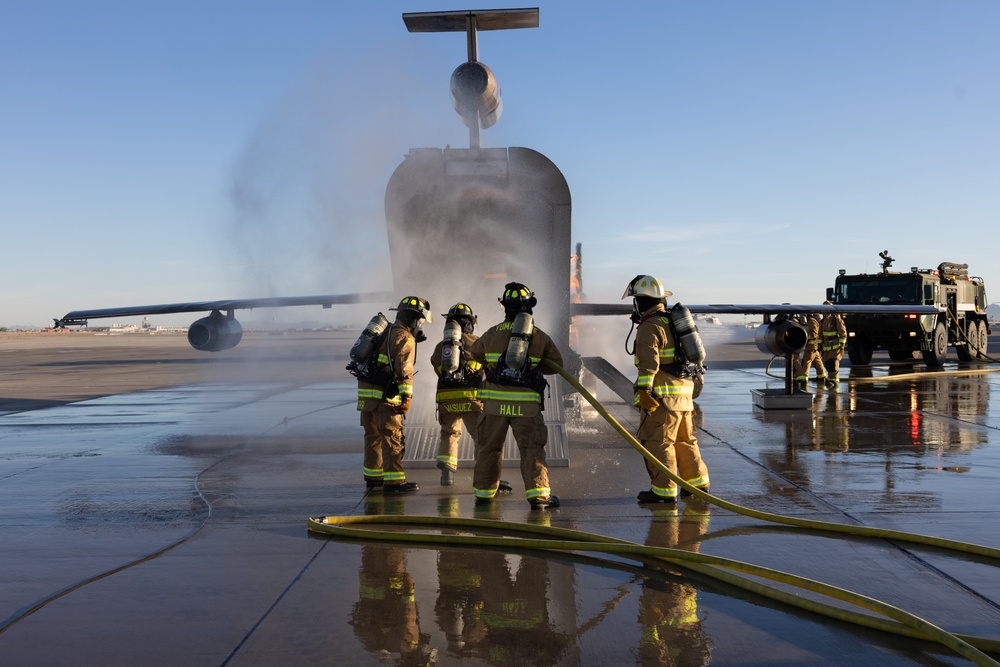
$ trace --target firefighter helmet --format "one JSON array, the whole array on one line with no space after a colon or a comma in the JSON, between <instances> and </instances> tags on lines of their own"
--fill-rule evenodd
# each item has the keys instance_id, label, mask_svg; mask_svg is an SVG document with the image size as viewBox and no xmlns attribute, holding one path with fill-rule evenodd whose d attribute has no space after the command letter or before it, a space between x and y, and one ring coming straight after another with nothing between
<instances>
[{"instance_id":1,"label":"firefighter helmet","mask_svg":"<svg viewBox=\"0 0 1000 667\"><path fill-rule=\"evenodd\" d=\"M446 321L459 320L461 319L468 320L473 324L477 323L478 319L469 305L460 302L455 304L449 309L448 313L444 314Z\"/></svg>"},{"instance_id":2,"label":"firefighter helmet","mask_svg":"<svg viewBox=\"0 0 1000 667\"><path fill-rule=\"evenodd\" d=\"M624 299L630 297L644 296L656 299L662 299L671 296L672 292L664 289L662 283L652 276L646 275L637 275L629 284L621 298Z\"/></svg>"},{"instance_id":3,"label":"firefighter helmet","mask_svg":"<svg viewBox=\"0 0 1000 667\"><path fill-rule=\"evenodd\" d=\"M531 290L523 284L514 282L510 282L505 285L505 290L503 296L497 299L506 311L520 312L529 311L537 304L537 300Z\"/></svg>"},{"instance_id":4,"label":"firefighter helmet","mask_svg":"<svg viewBox=\"0 0 1000 667\"><path fill-rule=\"evenodd\" d=\"M414 296L405 296L396 308L390 308L390 310L403 311L408 311L417 314L427 322L432 323L432 314L429 302L425 299Z\"/></svg>"}]
</instances>

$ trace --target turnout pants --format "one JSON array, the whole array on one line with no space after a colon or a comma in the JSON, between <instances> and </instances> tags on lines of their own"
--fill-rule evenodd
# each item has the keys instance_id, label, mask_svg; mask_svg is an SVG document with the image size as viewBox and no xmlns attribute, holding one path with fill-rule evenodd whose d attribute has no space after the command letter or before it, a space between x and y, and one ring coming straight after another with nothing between
<instances>
[{"instance_id":1,"label":"turnout pants","mask_svg":"<svg viewBox=\"0 0 1000 667\"><path fill-rule=\"evenodd\" d=\"M480 413L469 412L465 413L450 413L439 410L438 417L441 426L440 439L436 461L448 469L453 471L457 470L458 461L457 456L458 444L463 431L462 424L473 439L475 453L475 443L477 439L477 425Z\"/></svg>"},{"instance_id":2,"label":"turnout pants","mask_svg":"<svg viewBox=\"0 0 1000 667\"><path fill-rule=\"evenodd\" d=\"M674 411L661 407L651 413L643 412L637 437L641 444L672 472L693 485L703 487L709 484L709 479L707 467L701 457L695 434L693 411ZM674 482L664 473L644 459L654 493L666 497L677 497L677 488Z\"/></svg>"},{"instance_id":3,"label":"turnout pants","mask_svg":"<svg viewBox=\"0 0 1000 667\"><path fill-rule=\"evenodd\" d=\"M405 476L402 461L404 447L403 434L404 415L396 413L392 407L381 402L373 411L362 411L360 420L364 430L364 457L363 462L365 479L369 481L383 480L389 484L405 482Z\"/></svg>"},{"instance_id":4,"label":"turnout pants","mask_svg":"<svg viewBox=\"0 0 1000 667\"><path fill-rule=\"evenodd\" d=\"M797 365L799 366L795 375L795 380L808 380L810 367L815 366L817 379L825 377L825 367L823 362L821 353L818 348L809 349L812 346L807 346L804 351L801 361L796 358Z\"/></svg>"},{"instance_id":5,"label":"turnout pants","mask_svg":"<svg viewBox=\"0 0 1000 667\"><path fill-rule=\"evenodd\" d=\"M521 461L521 473L527 499L549 497L550 491L544 449L547 442L547 432L541 412L531 417L515 417L483 413L479 416L473 485L477 497L493 498L499 486L504 443L508 429L512 431L518 448Z\"/></svg>"}]
</instances>

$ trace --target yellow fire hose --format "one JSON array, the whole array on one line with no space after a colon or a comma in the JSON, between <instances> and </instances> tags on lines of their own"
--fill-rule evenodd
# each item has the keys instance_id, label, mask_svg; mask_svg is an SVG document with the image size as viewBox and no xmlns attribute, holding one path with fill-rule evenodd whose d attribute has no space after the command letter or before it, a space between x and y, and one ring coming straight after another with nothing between
<instances>
[{"instance_id":1,"label":"yellow fire hose","mask_svg":"<svg viewBox=\"0 0 1000 667\"><path fill-rule=\"evenodd\" d=\"M308 518L308 529L313 532L356 539L470 547L487 546L514 549L537 549L610 553L639 559L651 559L677 565L772 599L835 619L899 635L938 642L978 665L1000 665L981 651L1000 653L1000 641L950 633L925 620L886 603L837 587L803 577L739 561L664 547L651 547L599 535L565 529L491 520L440 517L375 515L371 516L333 516ZM640 454L670 477L675 483L705 501L738 514L776 523L818 530L916 543L1000 560L1000 550L986 546L900 531L804 519L753 510L718 498L691 485L671 472L657 460L566 370L546 360L545 364L558 373L586 399ZM881 618L804 598L732 573L720 568L742 572L814 592L861 607L887 617ZM492 532L503 531L504 536L436 534L348 527L363 524L375 524L433 529L476 529ZM512 533L543 534L547 539L512 537Z\"/></svg>"}]
</instances>

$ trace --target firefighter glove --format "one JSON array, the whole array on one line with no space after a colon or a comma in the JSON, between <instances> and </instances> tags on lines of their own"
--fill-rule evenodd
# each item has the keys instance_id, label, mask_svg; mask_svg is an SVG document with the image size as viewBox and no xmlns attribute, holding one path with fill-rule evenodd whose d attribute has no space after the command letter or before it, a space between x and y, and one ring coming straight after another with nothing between
<instances>
[{"instance_id":1,"label":"firefighter glove","mask_svg":"<svg viewBox=\"0 0 1000 667\"><path fill-rule=\"evenodd\" d=\"M640 407L644 410L651 412L655 411L659 407L659 403L649 390L640 390L638 393Z\"/></svg>"},{"instance_id":2,"label":"firefighter glove","mask_svg":"<svg viewBox=\"0 0 1000 667\"><path fill-rule=\"evenodd\" d=\"M395 406L394 411L398 414L406 414L409 410L411 401L411 397L407 396L401 397L401 402L399 405Z\"/></svg>"}]
</instances>

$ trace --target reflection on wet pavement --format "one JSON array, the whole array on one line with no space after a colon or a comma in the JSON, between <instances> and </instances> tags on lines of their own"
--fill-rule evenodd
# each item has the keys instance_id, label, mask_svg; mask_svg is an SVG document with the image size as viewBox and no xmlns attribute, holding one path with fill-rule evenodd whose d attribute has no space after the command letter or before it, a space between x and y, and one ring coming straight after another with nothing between
<instances>
[{"instance_id":1,"label":"reflection on wet pavement","mask_svg":"<svg viewBox=\"0 0 1000 667\"><path fill-rule=\"evenodd\" d=\"M80 654L101 665L522 664L552 665L967 664L937 646L834 623L669 566L613 557L343 541L306 534L305 517L321 515L417 515L490 519L581 530L654 546L669 546L757 563L814 578L890 602L953 631L1000 638L1000 582L995 563L882 540L837 537L762 523L687 497L673 506L637 506L634 494L649 481L640 457L590 414L570 426L571 466L551 471L561 509L534 513L517 497L475 507L469 469L459 469L454 487L439 487L435 469L407 471L422 489L408 498L365 492L361 477L360 434L349 377L320 383L268 382L190 384L0 416L0 601L0 654L5 664L65 664ZM910 377L913 365L853 373L834 391L816 389L811 411L764 411L752 406L749 390L773 383L758 366L713 368L698 407L699 444L712 472L712 492L737 504L802 517L915 531L999 547L995 485L1000 475L999 422L991 410L1000 376L948 367L947 372ZM634 416L625 405L608 400L612 413L634 431ZM181 540L204 522L196 536L154 558L146 557ZM26 613L54 593L75 587L71 592Z\"/></svg>"}]
</instances>

